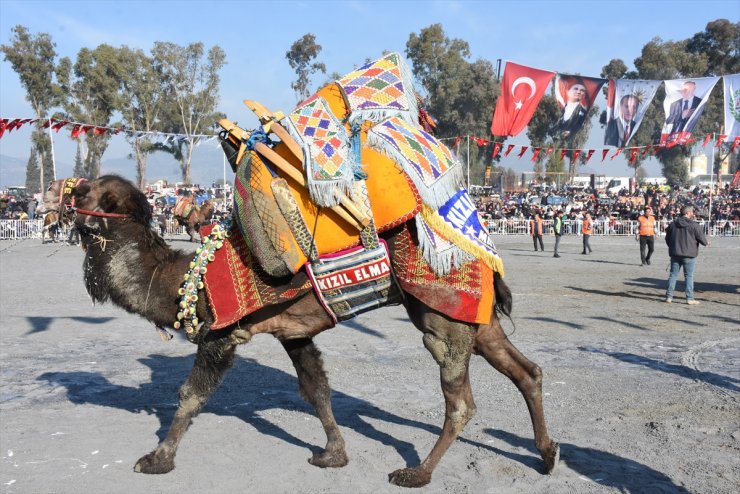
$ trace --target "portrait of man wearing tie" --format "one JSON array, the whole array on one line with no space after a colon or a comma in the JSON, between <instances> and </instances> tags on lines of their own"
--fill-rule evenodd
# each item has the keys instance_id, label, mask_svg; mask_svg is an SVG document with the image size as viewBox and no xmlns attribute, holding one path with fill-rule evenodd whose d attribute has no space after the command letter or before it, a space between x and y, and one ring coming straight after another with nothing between
<instances>
[{"instance_id":1,"label":"portrait of man wearing tie","mask_svg":"<svg viewBox=\"0 0 740 494\"><path fill-rule=\"evenodd\" d=\"M619 110L619 116L609 121L606 128L604 144L618 147L622 147L626 146L637 127L635 118L638 112L640 102L638 97L631 94L627 94L620 99Z\"/></svg>"},{"instance_id":2,"label":"portrait of man wearing tie","mask_svg":"<svg viewBox=\"0 0 740 494\"><path fill-rule=\"evenodd\" d=\"M701 103L702 99L694 95L696 88L696 83L692 81L685 81L682 86L681 93L681 98L671 104L669 113L665 123L666 126L671 125L669 133L673 134L684 131L688 132L692 132L703 108L697 110Z\"/></svg>"}]
</instances>

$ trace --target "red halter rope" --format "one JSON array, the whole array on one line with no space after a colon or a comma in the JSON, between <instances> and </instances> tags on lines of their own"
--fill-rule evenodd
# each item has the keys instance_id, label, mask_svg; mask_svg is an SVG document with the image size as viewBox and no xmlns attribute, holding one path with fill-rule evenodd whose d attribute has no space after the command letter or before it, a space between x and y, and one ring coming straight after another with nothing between
<instances>
[{"instance_id":1,"label":"red halter rope","mask_svg":"<svg viewBox=\"0 0 740 494\"><path fill-rule=\"evenodd\" d=\"M120 218L125 219L131 217L127 214L119 213L108 213L100 211L95 211L76 208L75 211L78 214L82 214L90 216L109 218Z\"/></svg>"}]
</instances>

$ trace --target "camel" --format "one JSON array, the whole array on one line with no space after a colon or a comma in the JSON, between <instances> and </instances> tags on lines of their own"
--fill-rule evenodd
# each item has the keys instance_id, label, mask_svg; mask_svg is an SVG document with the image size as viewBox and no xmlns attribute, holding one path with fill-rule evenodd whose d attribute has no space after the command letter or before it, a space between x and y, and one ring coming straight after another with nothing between
<instances>
[{"instance_id":1,"label":"camel","mask_svg":"<svg viewBox=\"0 0 740 494\"><path fill-rule=\"evenodd\" d=\"M176 219L179 226L185 226L191 242L197 242L195 234L200 232L200 227L204 224L208 223L213 215L214 209L214 205L210 200L206 200L199 206L191 202L189 205L183 208L185 214L176 214L172 217ZM187 201L187 198L183 198L179 201Z\"/></svg>"},{"instance_id":2,"label":"camel","mask_svg":"<svg viewBox=\"0 0 740 494\"><path fill-rule=\"evenodd\" d=\"M261 308L226 329L209 330L213 317L209 311L206 290L200 289L196 303L197 317L204 324L187 337L198 346L194 366L179 391L179 405L165 438L150 452L137 461L133 470L140 473L165 474L174 468L177 449L188 427L220 383L233 362L237 345L248 343L255 334L271 334L279 340L291 359L297 374L300 394L313 406L327 436L326 446L308 460L317 467L342 467L348 463L345 443L332 411L329 385L319 350L312 338L335 324L311 290L287 302ZM73 193L77 210L76 224L80 232L85 257L83 265L84 281L88 293L96 303L110 301L131 313L138 314L159 328L172 327L178 312L178 290L193 255L171 248L150 226L152 212L145 196L131 183L119 177L110 175L76 185ZM398 469L389 474L389 483L406 487L419 487L429 483L436 465L476 412L469 376L470 355L479 355L513 382L523 395L533 424L535 444L543 460L545 473L551 473L559 461L559 444L549 438L542 404L542 371L517 350L505 334L499 321L499 315L510 317L512 294L499 274L495 274L492 289L495 293L494 312L489 324L471 324L451 319L406 293L403 303L411 321L422 334L422 341L440 368L440 379L446 410L442 432L426 458L417 466ZM387 241L399 234L397 228L381 234Z\"/></svg>"},{"instance_id":3,"label":"camel","mask_svg":"<svg viewBox=\"0 0 740 494\"><path fill-rule=\"evenodd\" d=\"M56 242L58 234L60 229L59 216L55 210L50 210L44 214L43 218L42 237L42 244L46 244L47 234L52 242Z\"/></svg>"}]
</instances>

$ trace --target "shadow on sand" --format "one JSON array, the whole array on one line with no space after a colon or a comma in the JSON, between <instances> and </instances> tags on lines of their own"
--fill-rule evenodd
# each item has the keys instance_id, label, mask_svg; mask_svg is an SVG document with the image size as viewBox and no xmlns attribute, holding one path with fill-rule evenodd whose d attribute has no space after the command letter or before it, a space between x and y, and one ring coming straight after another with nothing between
<instances>
[{"instance_id":1,"label":"shadow on sand","mask_svg":"<svg viewBox=\"0 0 740 494\"><path fill-rule=\"evenodd\" d=\"M740 391L740 380L730 377L717 374L712 372L700 371L687 366L669 363L654 359L630 353L605 351L600 349L584 347L578 347L579 350L594 353L598 353L609 356L624 362L649 368L653 370L670 373L682 377L699 381L732 391L736 392Z\"/></svg>"},{"instance_id":2,"label":"shadow on sand","mask_svg":"<svg viewBox=\"0 0 740 494\"><path fill-rule=\"evenodd\" d=\"M152 370L152 380L135 388L114 384L98 373L86 372L47 372L38 377L39 381L66 388L68 399L75 404L104 406L136 413L145 412L156 416L160 424L157 434L160 440L164 437L175 413L178 388L191 369L194 357L175 357L153 355L138 360ZM260 415L263 411L277 409L296 411L313 415L313 409L302 400L297 393L298 383L296 377L283 371L262 365L250 359L237 356L234 366L204 409L204 413L235 417L251 425L261 433L307 449L314 453L321 450L320 446L313 445L287 432ZM421 460L414 445L394 437L374 427L367 419L414 428L439 436L441 427L386 412L369 402L344 393L333 391L332 402L338 424L396 450L409 467L418 465ZM622 464L634 475L608 484L626 488L640 485L640 479L661 479L662 475L634 461L618 457L609 453L566 445L564 457L574 454L576 465L580 465L579 459L582 455L584 468L588 467L599 475L614 468L614 464ZM487 444L461 437L460 441L520 463L541 473L543 465L532 438L522 437L500 431L486 430L492 436L531 451L532 455L524 455L500 449ZM612 465L595 463L593 458L608 460ZM316 428L322 427L316 418ZM572 468L570 458L567 463Z\"/></svg>"},{"instance_id":3,"label":"shadow on sand","mask_svg":"<svg viewBox=\"0 0 740 494\"><path fill-rule=\"evenodd\" d=\"M614 488L619 492L688 492L687 490L674 484L669 477L662 473L638 462L615 455L609 452L568 443L561 443L561 462L565 463L568 468L598 484ZM490 429L484 431L495 438L505 442L514 447L525 449L536 455L537 453L532 440L507 432ZM523 455L517 455L524 458L531 458Z\"/></svg>"}]
</instances>

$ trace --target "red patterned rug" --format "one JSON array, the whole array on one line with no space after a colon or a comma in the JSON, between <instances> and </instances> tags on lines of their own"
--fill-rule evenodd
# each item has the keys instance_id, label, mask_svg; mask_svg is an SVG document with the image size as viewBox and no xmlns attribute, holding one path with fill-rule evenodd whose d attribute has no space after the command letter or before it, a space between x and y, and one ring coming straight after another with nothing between
<instances>
[{"instance_id":1,"label":"red patterned rug","mask_svg":"<svg viewBox=\"0 0 740 494\"><path fill-rule=\"evenodd\" d=\"M408 227L414 223L407 223L393 241L389 243L393 268L402 289L436 310L452 318L470 323L489 323L492 314L493 304L493 271L482 260L474 260L452 270L446 275L438 276L424 258L413 232Z\"/></svg>"},{"instance_id":2,"label":"red patterned rug","mask_svg":"<svg viewBox=\"0 0 740 494\"><path fill-rule=\"evenodd\" d=\"M228 326L255 311L267 306L289 301L312 290L311 283L303 270L290 278L277 279L270 277L254 262L238 227L232 226L231 234L224 242L223 247L216 251L214 260L208 264L208 269L203 278L211 309L214 316L214 322L211 329L217 330ZM213 225L202 226L200 233L204 236L210 234Z\"/></svg>"}]
</instances>

